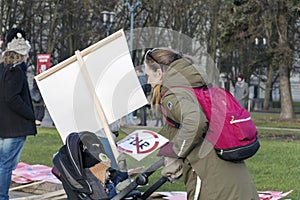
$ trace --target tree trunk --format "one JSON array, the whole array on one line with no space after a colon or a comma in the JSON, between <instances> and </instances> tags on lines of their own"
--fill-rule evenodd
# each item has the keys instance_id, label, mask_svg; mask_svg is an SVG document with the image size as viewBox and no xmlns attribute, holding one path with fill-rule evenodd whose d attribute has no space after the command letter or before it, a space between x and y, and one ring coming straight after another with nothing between
<instances>
[{"instance_id":1,"label":"tree trunk","mask_svg":"<svg viewBox=\"0 0 300 200\"><path fill-rule=\"evenodd\" d=\"M285 16L287 16L286 2L285 0L281 0L279 1L278 18L278 22L279 40L278 42L279 46L278 46L280 53L279 66L280 86L281 108L281 113L280 118L283 120L291 119L295 118L295 114L294 112L291 92L290 81L290 75L289 62L290 50L287 44L287 38L288 22Z\"/></svg>"},{"instance_id":2,"label":"tree trunk","mask_svg":"<svg viewBox=\"0 0 300 200\"><path fill-rule=\"evenodd\" d=\"M280 64L279 68L280 80L280 88L281 106L281 113L280 118L283 120L290 119L294 119L295 117L292 98L291 93L290 82L289 77L290 70L284 64Z\"/></svg>"},{"instance_id":3,"label":"tree trunk","mask_svg":"<svg viewBox=\"0 0 300 200\"><path fill-rule=\"evenodd\" d=\"M218 14L219 8L218 4L218 0L214 0L210 3L212 3L211 16L211 22L210 20L211 26L209 38L208 55L211 57L207 57L207 61L209 64L207 70L208 79L210 82L211 83L217 85L219 84L219 73L217 69L216 62L217 41L217 34L218 18L219 20Z\"/></svg>"},{"instance_id":4,"label":"tree trunk","mask_svg":"<svg viewBox=\"0 0 300 200\"><path fill-rule=\"evenodd\" d=\"M269 68L268 78L266 83L265 94L263 108L263 110L269 110L269 108L270 96L272 91L271 86L272 88L272 82L274 74L274 68L271 64Z\"/></svg>"},{"instance_id":5,"label":"tree trunk","mask_svg":"<svg viewBox=\"0 0 300 200\"><path fill-rule=\"evenodd\" d=\"M55 3L56 6L53 10L53 12L51 18L50 18L51 20L49 28L50 31L49 32L48 40L47 45L46 53L51 53L55 50L54 49L56 42L54 41L55 25L57 24L55 24L57 20L59 4L59 0L57 0Z\"/></svg>"}]
</instances>

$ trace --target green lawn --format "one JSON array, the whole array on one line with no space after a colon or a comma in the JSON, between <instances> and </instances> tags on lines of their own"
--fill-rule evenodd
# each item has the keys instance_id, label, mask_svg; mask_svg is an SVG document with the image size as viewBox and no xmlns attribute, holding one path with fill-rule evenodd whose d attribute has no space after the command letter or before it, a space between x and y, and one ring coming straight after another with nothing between
<instances>
[{"instance_id":1,"label":"green lawn","mask_svg":"<svg viewBox=\"0 0 300 200\"><path fill-rule=\"evenodd\" d=\"M260 127L264 127L283 128L291 128L300 129L300 120L298 116L297 119L292 121L280 121L279 118L280 117L279 114L260 114L256 113L251 115L254 120L256 126ZM300 133L299 131L298 133Z\"/></svg>"},{"instance_id":2,"label":"green lawn","mask_svg":"<svg viewBox=\"0 0 300 200\"><path fill-rule=\"evenodd\" d=\"M259 127L282 128L300 128L300 121L286 122L278 121L278 115L253 114L252 117L253 117L258 128L261 141L261 148L257 154L252 158L248 159L247 163L253 177L255 183L258 190L274 190L286 192L290 190L295 190L287 197L295 200L300 198L300 181L299 177L300 171L300 158L299 154L300 150L300 140L292 136L300 135L300 131L280 130L275 129L275 130L262 129ZM31 164L44 164L52 167L52 159L53 155L61 147L62 142L55 128L38 128L38 135L34 137L29 137L25 145L23 153L21 157L21 161ZM160 190L163 191L184 191L184 186L181 180L178 180L175 184L168 183L164 184ZM159 170L150 177L150 185L160 177ZM122 129L121 137L125 136L124 132L128 133L133 131L133 129ZM283 137L274 137L274 135L279 136ZM145 188L141 188L142 191Z\"/></svg>"},{"instance_id":3,"label":"green lawn","mask_svg":"<svg viewBox=\"0 0 300 200\"><path fill-rule=\"evenodd\" d=\"M41 164L49 166L53 166L52 161L53 154L55 154L62 145L62 141L56 129L54 128L38 128L38 134L35 136L31 136L27 137L27 140L24 147L23 152L21 156L21 161L31 164Z\"/></svg>"},{"instance_id":4,"label":"green lawn","mask_svg":"<svg viewBox=\"0 0 300 200\"><path fill-rule=\"evenodd\" d=\"M257 154L252 158L247 161L248 166L252 174L255 183L258 190L273 190L282 191L286 192L290 190L295 190L288 197L295 200L300 198L300 181L299 179L300 169L299 165L300 161L299 151L300 152L300 141L294 141L290 142L286 141L280 141L261 139L261 148Z\"/></svg>"}]
</instances>

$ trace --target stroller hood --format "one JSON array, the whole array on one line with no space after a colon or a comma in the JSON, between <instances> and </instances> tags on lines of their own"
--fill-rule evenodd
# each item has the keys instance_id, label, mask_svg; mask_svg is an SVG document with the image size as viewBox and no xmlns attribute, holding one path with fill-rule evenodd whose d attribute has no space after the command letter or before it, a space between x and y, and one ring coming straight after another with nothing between
<instances>
[{"instance_id":1,"label":"stroller hood","mask_svg":"<svg viewBox=\"0 0 300 200\"><path fill-rule=\"evenodd\" d=\"M93 194L93 188L90 182L86 172L87 169L102 161L100 155L106 155L103 147L100 141L94 133L89 132L85 131L86 132L72 133L66 138L66 143L62 146L54 157L53 162L54 166L59 170L60 175L59 175L68 196L72 196L70 190L76 191L80 194ZM105 192L103 188L104 196Z\"/></svg>"}]
</instances>

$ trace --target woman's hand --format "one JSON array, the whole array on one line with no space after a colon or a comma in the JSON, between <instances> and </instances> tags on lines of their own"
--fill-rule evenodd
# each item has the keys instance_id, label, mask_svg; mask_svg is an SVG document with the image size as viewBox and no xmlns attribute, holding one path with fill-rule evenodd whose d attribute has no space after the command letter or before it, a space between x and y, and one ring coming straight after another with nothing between
<instances>
[{"instance_id":1,"label":"woman's hand","mask_svg":"<svg viewBox=\"0 0 300 200\"><path fill-rule=\"evenodd\" d=\"M164 166L161 172L162 176L168 177L169 181L173 183L174 182L182 175L183 171L183 163L182 159L168 157L164 157Z\"/></svg>"}]
</instances>

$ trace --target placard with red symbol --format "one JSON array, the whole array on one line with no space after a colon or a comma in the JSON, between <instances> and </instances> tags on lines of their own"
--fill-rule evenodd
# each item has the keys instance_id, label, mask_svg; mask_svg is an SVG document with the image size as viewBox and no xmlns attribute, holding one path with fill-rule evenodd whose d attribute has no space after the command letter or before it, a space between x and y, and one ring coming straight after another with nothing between
<instances>
[{"instance_id":1,"label":"placard with red symbol","mask_svg":"<svg viewBox=\"0 0 300 200\"><path fill-rule=\"evenodd\" d=\"M149 155L167 142L168 142L168 139L153 131L149 130L136 130L123 139L121 140L117 143L118 149L122 152L126 153L134 158L139 161Z\"/></svg>"}]
</instances>

